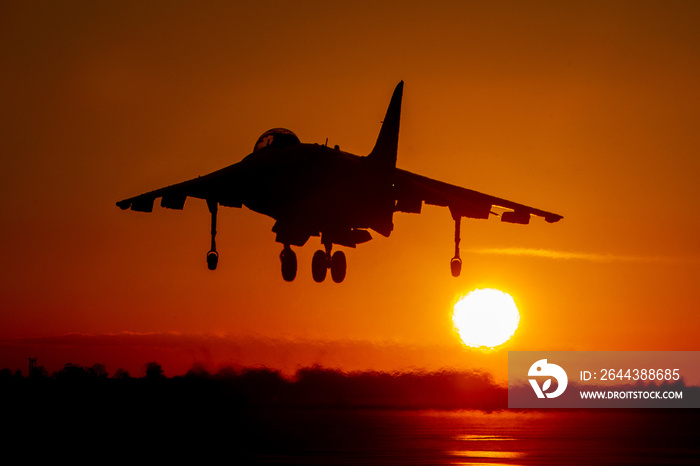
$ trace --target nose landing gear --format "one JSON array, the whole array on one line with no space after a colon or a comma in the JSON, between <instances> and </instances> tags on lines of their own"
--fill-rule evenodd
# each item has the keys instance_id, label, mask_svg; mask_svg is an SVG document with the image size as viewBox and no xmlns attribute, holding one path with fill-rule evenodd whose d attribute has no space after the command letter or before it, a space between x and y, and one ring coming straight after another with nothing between
<instances>
[{"instance_id":1,"label":"nose landing gear","mask_svg":"<svg viewBox=\"0 0 700 466\"><path fill-rule=\"evenodd\" d=\"M285 244L283 249L280 255L282 276L285 281L290 282L294 280L296 276L297 270L297 259L296 255L289 245Z\"/></svg>"}]
</instances>

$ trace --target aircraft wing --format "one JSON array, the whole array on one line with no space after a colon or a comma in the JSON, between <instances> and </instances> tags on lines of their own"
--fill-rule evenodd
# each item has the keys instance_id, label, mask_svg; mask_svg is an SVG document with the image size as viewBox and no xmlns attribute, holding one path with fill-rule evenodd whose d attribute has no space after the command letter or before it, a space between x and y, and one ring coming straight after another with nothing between
<instances>
[{"instance_id":1,"label":"aircraft wing","mask_svg":"<svg viewBox=\"0 0 700 466\"><path fill-rule=\"evenodd\" d=\"M244 177L242 175L243 168L239 163L204 176L159 189L117 202L117 206L124 210L130 208L135 211L148 212L152 211L155 199L161 198L161 207L182 210L187 197L193 197L207 200L212 202L216 201L221 205L231 207L242 207L241 192ZM237 190L236 185L241 188Z\"/></svg>"},{"instance_id":2,"label":"aircraft wing","mask_svg":"<svg viewBox=\"0 0 700 466\"><path fill-rule=\"evenodd\" d=\"M462 217L481 219L487 219L491 214L499 215L491 210L497 207L508 209L501 214L501 221L511 223L528 224L532 215L542 217L549 223L557 222L564 217L560 215L457 186L412 173L404 170L396 169L394 182L396 191L397 211L413 213L419 213L422 203L439 206L448 207L456 220Z\"/></svg>"}]
</instances>

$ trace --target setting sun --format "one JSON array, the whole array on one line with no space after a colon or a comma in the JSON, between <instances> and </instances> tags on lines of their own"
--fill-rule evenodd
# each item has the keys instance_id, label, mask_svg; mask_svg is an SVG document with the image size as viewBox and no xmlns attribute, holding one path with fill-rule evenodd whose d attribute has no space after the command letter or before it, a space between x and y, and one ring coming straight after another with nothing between
<instances>
[{"instance_id":1,"label":"setting sun","mask_svg":"<svg viewBox=\"0 0 700 466\"><path fill-rule=\"evenodd\" d=\"M453 321L455 327L465 345L477 348L491 348L501 345L510 339L518 327L520 315L513 299L509 294L495 289L478 289L469 293L458 301L454 306Z\"/></svg>"}]
</instances>

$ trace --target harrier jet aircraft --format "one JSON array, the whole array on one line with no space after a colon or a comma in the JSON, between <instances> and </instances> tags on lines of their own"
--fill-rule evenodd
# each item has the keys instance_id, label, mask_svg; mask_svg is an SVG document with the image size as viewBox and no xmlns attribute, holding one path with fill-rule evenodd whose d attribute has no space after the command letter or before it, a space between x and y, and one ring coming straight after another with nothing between
<instances>
[{"instance_id":1,"label":"harrier jet aircraft","mask_svg":"<svg viewBox=\"0 0 700 466\"><path fill-rule=\"evenodd\" d=\"M387 238L393 230L393 216L395 212L420 213L423 204L448 207L455 224L455 254L450 263L452 276L460 276L462 264L459 252L461 218L486 219L499 213L491 211L495 206L506 210L500 214L501 222L528 224L532 216L538 216L550 223L559 221L563 216L432 179L396 168L400 116L403 88L402 80L395 89L373 150L365 157L354 155L326 145L302 143L294 133L286 129L278 128L267 131L257 141L252 152L239 162L204 176L119 201L117 207L151 213L156 198L161 198L161 207L182 210L188 196L205 200L211 214L211 248L206 257L209 270L216 270L219 257L215 243L218 206L245 207L277 220L272 229L283 248L280 256L283 279L287 281L295 280L298 260L291 246L303 246L312 236L319 237L323 247L314 254L312 261L312 277L317 282L323 282L329 269L334 282L342 282L346 274L346 259L343 251L332 252L333 244L353 248L372 239L369 229Z\"/></svg>"}]
</instances>

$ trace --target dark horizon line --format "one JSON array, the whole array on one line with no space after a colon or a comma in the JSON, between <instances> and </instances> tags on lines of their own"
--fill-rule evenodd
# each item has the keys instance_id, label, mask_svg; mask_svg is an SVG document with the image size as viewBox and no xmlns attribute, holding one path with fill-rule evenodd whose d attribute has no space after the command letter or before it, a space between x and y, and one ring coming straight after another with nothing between
<instances>
[{"instance_id":1,"label":"dark horizon line","mask_svg":"<svg viewBox=\"0 0 700 466\"><path fill-rule=\"evenodd\" d=\"M155 361L150 361L143 364L142 369L144 376L134 376L122 367L118 368L110 375L103 363L95 363L87 367L69 362L64 364L63 368L49 373L42 364L32 367L31 362L27 376L21 369L0 368L0 380L5 380L12 377L17 378L39 378L54 379L68 376L76 378L83 376L101 379L126 378L143 378L154 377L166 379L174 379L190 377L217 378L237 377L252 372L277 374L286 381L295 381L300 374L308 372L318 372L335 373L347 377L365 376L369 375L399 377L404 376L418 376L425 377L448 374L470 376L481 376L495 385L493 374L483 369L460 369L456 368L392 370L392 371L370 369L358 370L347 370L325 366L316 363L298 368L292 375L284 375L285 371L281 369L263 365L239 366L235 364L226 365L215 371L208 370L203 363L194 362L188 371L181 375L166 376L161 364Z\"/></svg>"},{"instance_id":2,"label":"dark horizon line","mask_svg":"<svg viewBox=\"0 0 700 466\"><path fill-rule=\"evenodd\" d=\"M37 368L31 377L14 376L9 370L0 370L0 391L13 398L34 402L40 400L52 409L54 403L67 406L94 403L99 406L117 399L120 403L145 404L151 406L166 403L198 403L236 406L244 408L253 406L356 407L400 409L472 409L490 411L507 408L507 388L496 384L489 374L479 371L451 371L396 373L370 371L350 373L316 366L298 369L293 379L285 378L280 371L267 368L225 369L212 374L203 369L193 369L183 376L166 377L158 363L148 363L145 376L136 378L123 374L119 377L110 377L100 364L87 368L70 364L51 375Z\"/></svg>"}]
</instances>

